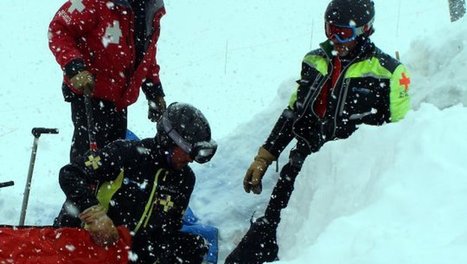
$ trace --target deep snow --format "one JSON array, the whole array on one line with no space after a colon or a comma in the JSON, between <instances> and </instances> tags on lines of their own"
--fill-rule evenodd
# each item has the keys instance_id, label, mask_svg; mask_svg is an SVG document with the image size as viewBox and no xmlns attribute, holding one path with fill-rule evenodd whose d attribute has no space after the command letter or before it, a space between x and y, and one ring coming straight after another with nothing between
<instances>
[{"instance_id":1,"label":"deep snow","mask_svg":"<svg viewBox=\"0 0 467 264\"><path fill-rule=\"evenodd\" d=\"M465 161L467 146L467 81L466 20L449 23L447 1L400 0L396 1L376 1L376 33L372 38L378 46L391 55L398 51L412 74L411 96L414 110L401 122L380 127L362 126L350 139L327 143L321 151L309 157L296 183L296 188L279 229L280 256L283 263L437 263L467 263L467 165ZM266 175L262 195L245 194L241 186L243 176L257 149L264 141L295 87L294 80L298 78L302 57L323 39L322 13L328 1L275 1L271 0L238 2L228 0L166 1L167 14L163 19L158 59L168 101L190 102L202 110L210 121L220 148L211 163L202 166L194 165L199 179L190 205L203 223L215 225L220 229L220 263L248 229L250 215L260 216L278 175L273 164ZM0 30L3 36L0 42L1 88L0 160L4 169L0 171L0 182L15 180L15 187L0 189L0 224L18 224L33 138L29 131L35 126L58 127L60 135L44 135L40 138L26 224L49 225L65 199L57 183L58 171L67 161L71 134L69 106L63 102L60 89L61 72L47 46L47 25L63 0L43 1L0 1ZM141 137L153 136L156 128L146 118L147 105L143 95L130 109L130 128ZM287 149L281 156L279 165L283 165L288 155Z\"/></svg>"}]
</instances>

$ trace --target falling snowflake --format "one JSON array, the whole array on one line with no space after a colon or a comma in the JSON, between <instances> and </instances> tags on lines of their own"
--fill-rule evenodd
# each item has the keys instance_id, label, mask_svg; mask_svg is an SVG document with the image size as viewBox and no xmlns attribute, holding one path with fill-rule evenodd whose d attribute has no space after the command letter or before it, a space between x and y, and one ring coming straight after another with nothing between
<instances>
[{"instance_id":1,"label":"falling snowflake","mask_svg":"<svg viewBox=\"0 0 467 264\"><path fill-rule=\"evenodd\" d=\"M66 245L65 247L68 251L72 252L77 249L76 248L74 245L70 244Z\"/></svg>"}]
</instances>

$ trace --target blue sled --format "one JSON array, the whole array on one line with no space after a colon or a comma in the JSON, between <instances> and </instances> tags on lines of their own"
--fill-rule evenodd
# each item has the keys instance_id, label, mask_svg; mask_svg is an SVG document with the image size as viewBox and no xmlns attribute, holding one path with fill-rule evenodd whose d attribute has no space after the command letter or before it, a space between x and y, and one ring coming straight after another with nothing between
<instances>
[{"instance_id":1,"label":"blue sled","mask_svg":"<svg viewBox=\"0 0 467 264\"><path fill-rule=\"evenodd\" d=\"M205 261L210 264L216 264L218 260L218 228L213 226L205 225L198 223L199 219L195 216L192 210L188 207L185 213L183 220L183 225L181 231L193 234L202 236L208 243L209 249L207 254L205 257ZM126 138L128 140L139 140L139 138L131 131L127 129Z\"/></svg>"}]
</instances>

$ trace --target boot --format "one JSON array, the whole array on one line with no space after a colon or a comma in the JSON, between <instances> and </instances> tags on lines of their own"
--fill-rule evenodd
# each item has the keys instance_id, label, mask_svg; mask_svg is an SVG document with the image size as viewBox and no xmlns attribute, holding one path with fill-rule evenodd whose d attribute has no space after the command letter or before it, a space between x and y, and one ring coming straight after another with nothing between
<instances>
[{"instance_id":1,"label":"boot","mask_svg":"<svg viewBox=\"0 0 467 264\"><path fill-rule=\"evenodd\" d=\"M259 218L253 223L252 222L250 228L234 250L229 255L225 260L225 264L260 264L266 262L271 262L277 260L278 248L276 237L277 224L274 224L269 221L264 216Z\"/></svg>"}]
</instances>

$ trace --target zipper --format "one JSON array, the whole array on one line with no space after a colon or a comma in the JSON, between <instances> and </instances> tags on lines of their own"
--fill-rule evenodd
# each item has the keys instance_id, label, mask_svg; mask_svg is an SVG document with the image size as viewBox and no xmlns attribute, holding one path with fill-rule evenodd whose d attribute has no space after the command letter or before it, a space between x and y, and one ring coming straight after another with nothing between
<instances>
[{"instance_id":1,"label":"zipper","mask_svg":"<svg viewBox=\"0 0 467 264\"><path fill-rule=\"evenodd\" d=\"M341 99L343 99L341 105L339 107L339 116L342 116L346 99L348 93L348 89L350 81L350 79L346 79L344 82L343 88L343 95Z\"/></svg>"},{"instance_id":2,"label":"zipper","mask_svg":"<svg viewBox=\"0 0 467 264\"><path fill-rule=\"evenodd\" d=\"M295 126L296 122L302 118L305 114L308 107L310 107L310 111L316 116L317 116L312 106L315 101L317 97L316 95L320 93L323 87L323 85L329 78L329 74L326 76L319 73L319 77L315 78L315 80L311 86L309 87L314 87L317 82L318 84L317 88L312 94L312 89L309 90L307 95L304 101L304 104L302 112L300 116L296 118L296 119L293 124L292 132L297 139L300 138L306 143L310 151L312 150L311 145L309 141L304 137L300 136L299 133L295 132Z\"/></svg>"},{"instance_id":3,"label":"zipper","mask_svg":"<svg viewBox=\"0 0 467 264\"><path fill-rule=\"evenodd\" d=\"M129 65L129 69L127 70L134 70L136 67L136 52L135 31L135 13L130 6L127 11L129 14L128 13L129 18L128 25L129 23L129 27L128 31L129 33L127 36L127 45L130 50L131 54L132 61L132 65Z\"/></svg>"},{"instance_id":4,"label":"zipper","mask_svg":"<svg viewBox=\"0 0 467 264\"><path fill-rule=\"evenodd\" d=\"M305 100L306 103L305 104L304 109L307 109L309 106L311 111L315 116L318 116L314 110L313 106L318 96L321 92L323 88L323 85L329 80L330 76L329 73L327 76L320 74L321 78L316 78L312 85L316 87L315 84L318 83L317 87L318 87L314 92L313 94L310 94L311 90L309 92L306 99ZM307 101L308 99L308 103Z\"/></svg>"},{"instance_id":5,"label":"zipper","mask_svg":"<svg viewBox=\"0 0 467 264\"><path fill-rule=\"evenodd\" d=\"M334 116L333 121L334 124L331 138L334 138L335 136L336 129L337 125L337 116L342 116L348 91L349 84L350 82L350 78L346 79L345 79L345 75L348 69L354 62L359 57L355 57L357 58L352 59L344 68L338 79L337 84L342 79L344 79L344 80L340 88L339 94L337 102ZM332 93L335 97L334 91L335 93L335 88Z\"/></svg>"}]
</instances>

